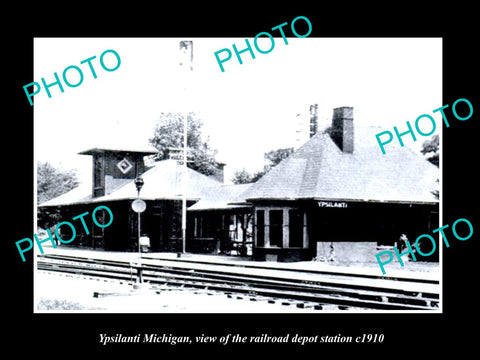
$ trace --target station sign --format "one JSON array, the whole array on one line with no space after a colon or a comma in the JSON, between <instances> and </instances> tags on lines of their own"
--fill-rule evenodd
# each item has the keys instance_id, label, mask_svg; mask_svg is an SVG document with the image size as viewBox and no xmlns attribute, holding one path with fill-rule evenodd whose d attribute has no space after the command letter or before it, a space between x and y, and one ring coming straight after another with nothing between
<instances>
[{"instance_id":1,"label":"station sign","mask_svg":"<svg viewBox=\"0 0 480 360\"><path fill-rule=\"evenodd\" d=\"M346 208L348 207L348 203L346 202L341 202L323 201L318 201L318 206L324 208L322 207L333 208Z\"/></svg>"}]
</instances>

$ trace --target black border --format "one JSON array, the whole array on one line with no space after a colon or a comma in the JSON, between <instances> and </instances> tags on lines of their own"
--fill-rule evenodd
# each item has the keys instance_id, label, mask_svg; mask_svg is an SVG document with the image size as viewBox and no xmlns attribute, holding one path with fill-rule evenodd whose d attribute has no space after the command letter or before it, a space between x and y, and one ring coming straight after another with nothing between
<instances>
[{"instance_id":1,"label":"black border","mask_svg":"<svg viewBox=\"0 0 480 360\"><path fill-rule=\"evenodd\" d=\"M467 350L475 344L475 325L467 326L476 312L475 261L478 247L479 222L477 212L473 211L477 183L475 173L479 106L478 95L478 60L476 53L474 10L466 5L454 4L448 10L442 5L424 10L401 3L384 9L373 6L339 4L336 10L315 2L300 10L278 3L260 11L258 6L249 7L246 3L213 5L194 9L188 5L179 10L160 4L143 5L139 3L134 8L120 9L116 4L101 12L97 6L85 4L85 9L30 9L14 13L6 45L8 52L4 57L7 83L3 158L4 171L3 192L7 195L3 215L6 232L4 240L4 276L7 280L3 293L7 300L3 325L7 348L34 356L34 352L48 353L53 358L84 354L97 357L125 354L125 350L133 350L142 355L170 358L184 352L199 355L208 353L255 354L260 350L269 350L263 356L314 351L313 356L323 356L331 351L337 355L354 349L356 355L384 356L397 353L415 357L421 354L440 354L449 348ZM443 146L443 224L450 224L462 217L471 220L475 230L472 238L464 242L454 240L443 253L444 275L443 314L249 314L33 314L32 256L23 264L13 243L33 232L33 108L28 105L22 86L33 81L33 37L131 37L231 37L248 38L300 15L308 17L313 25L312 37L443 37L443 67L444 104L451 104L459 98L468 98L474 106L474 117L464 122L453 120L449 129L444 127ZM166 345L118 344L111 346L101 346L98 341L101 332L130 334L145 333L168 333L193 336L203 334L220 336L230 333L246 335L262 334L345 335L355 336L364 333L385 334L385 341L380 344L353 344L273 345L269 344L227 345ZM40 141L55 142L54 136ZM398 106L409 106L400 102Z\"/></svg>"}]
</instances>

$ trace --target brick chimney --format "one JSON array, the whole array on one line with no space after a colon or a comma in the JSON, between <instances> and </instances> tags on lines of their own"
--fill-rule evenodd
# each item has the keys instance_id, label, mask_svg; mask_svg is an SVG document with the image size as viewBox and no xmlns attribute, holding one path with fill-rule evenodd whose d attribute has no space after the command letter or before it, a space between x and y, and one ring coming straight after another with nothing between
<instances>
[{"instance_id":1,"label":"brick chimney","mask_svg":"<svg viewBox=\"0 0 480 360\"><path fill-rule=\"evenodd\" d=\"M353 154L354 148L354 138L353 115L353 107L340 107L334 109L332 121L332 126L330 132L331 137L338 147L345 153Z\"/></svg>"}]
</instances>

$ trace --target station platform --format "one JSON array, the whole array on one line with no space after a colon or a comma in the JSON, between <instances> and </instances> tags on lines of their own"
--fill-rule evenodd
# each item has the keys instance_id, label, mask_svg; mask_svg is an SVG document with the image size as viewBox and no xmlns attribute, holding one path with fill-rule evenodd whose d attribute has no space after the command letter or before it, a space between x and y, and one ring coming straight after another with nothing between
<instances>
[{"instance_id":1,"label":"station platform","mask_svg":"<svg viewBox=\"0 0 480 360\"><path fill-rule=\"evenodd\" d=\"M282 262L276 262L254 261L250 258L236 256L186 253L182 254L161 252L157 253L152 252L140 253L140 258L138 252L116 252L65 247L44 247L45 254L54 254L111 260L126 261L134 263L153 264L157 261L170 262L177 264L181 263L202 266L217 266L232 268L247 268L251 271L262 273L269 270L283 271L285 273L315 273L334 276L339 275L346 275L378 279L412 280L430 282L440 282L442 275L442 269L440 264L427 262L406 262L402 268L397 262L386 265L386 274L383 275L377 263L355 263L347 266L318 261ZM37 250L35 255L40 255Z\"/></svg>"}]
</instances>

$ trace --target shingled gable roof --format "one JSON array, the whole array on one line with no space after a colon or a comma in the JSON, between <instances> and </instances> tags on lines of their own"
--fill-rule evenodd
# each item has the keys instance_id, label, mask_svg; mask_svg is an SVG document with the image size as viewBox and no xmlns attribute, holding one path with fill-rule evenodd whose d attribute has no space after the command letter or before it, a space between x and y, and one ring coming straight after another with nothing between
<instances>
[{"instance_id":1,"label":"shingled gable roof","mask_svg":"<svg viewBox=\"0 0 480 360\"><path fill-rule=\"evenodd\" d=\"M183 186L182 188L183 171L182 166L175 160L165 160L156 163L154 167L145 172L142 176L144 184L140 194L140 198L146 200L156 200L161 199L174 200L178 200L182 198ZM186 171L187 183L187 199L192 200L196 200L200 199L206 189L221 183L198 172L187 167ZM133 199L137 197L137 191L133 180L118 190L107 195L98 198L94 200L95 202L116 200L129 199Z\"/></svg>"},{"instance_id":2,"label":"shingled gable roof","mask_svg":"<svg viewBox=\"0 0 480 360\"><path fill-rule=\"evenodd\" d=\"M183 170L176 160L166 160L158 162L151 168L141 175L145 182L140 194L140 198L146 200L178 200L182 199L182 186ZM96 198L92 198L91 191L91 186L80 186L56 198L50 200L40 205L41 207L48 206L58 206L87 203L96 203L110 201L125 200L129 200L137 198L137 192L133 179L127 183L111 193L107 195ZM187 177L187 200L197 200L203 196L205 189L220 185L219 182L187 167L186 175Z\"/></svg>"},{"instance_id":3,"label":"shingled gable roof","mask_svg":"<svg viewBox=\"0 0 480 360\"><path fill-rule=\"evenodd\" d=\"M252 184L246 184L224 185L223 184L207 189L202 197L199 201L188 208L188 211L217 210L238 209L251 207L251 205L246 203L243 195L245 192Z\"/></svg>"},{"instance_id":4,"label":"shingled gable roof","mask_svg":"<svg viewBox=\"0 0 480 360\"><path fill-rule=\"evenodd\" d=\"M437 203L433 192L439 185L435 183L439 175L438 168L410 149L393 143L388 144L387 154L383 155L374 136L381 131L379 127L355 127L355 139L354 150L351 154L342 152L333 141L327 131L319 132L289 157L276 166L248 189L243 196L248 200L288 200L305 199L351 201L394 202L415 203Z\"/></svg>"},{"instance_id":5,"label":"shingled gable roof","mask_svg":"<svg viewBox=\"0 0 480 360\"><path fill-rule=\"evenodd\" d=\"M42 203L38 207L60 206L74 204L82 204L91 202L92 198L92 186L89 184L80 184L79 186L61 195Z\"/></svg>"}]
</instances>

